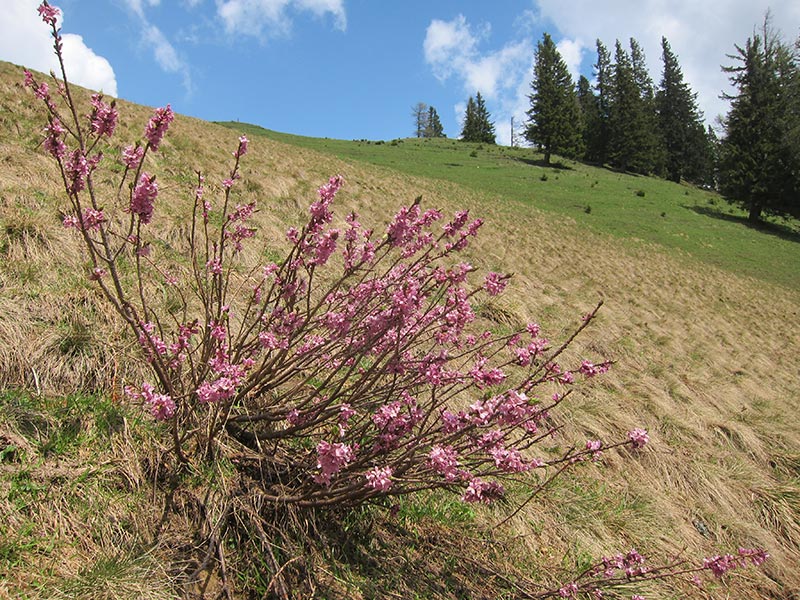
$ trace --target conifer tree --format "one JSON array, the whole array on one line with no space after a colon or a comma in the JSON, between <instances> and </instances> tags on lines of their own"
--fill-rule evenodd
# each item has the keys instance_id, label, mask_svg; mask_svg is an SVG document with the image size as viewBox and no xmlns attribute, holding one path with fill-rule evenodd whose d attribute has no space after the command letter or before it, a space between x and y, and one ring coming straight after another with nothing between
<instances>
[{"instance_id":1,"label":"conifer tree","mask_svg":"<svg viewBox=\"0 0 800 600\"><path fill-rule=\"evenodd\" d=\"M494 125L491 121L490 115L486 107L480 92L478 92L475 99L470 96L467 105L461 135L462 141L495 144L495 134Z\"/></svg>"},{"instance_id":2,"label":"conifer tree","mask_svg":"<svg viewBox=\"0 0 800 600\"><path fill-rule=\"evenodd\" d=\"M659 129L665 154L665 174L667 179L678 183L683 177L696 182L708 182L708 173L700 174L708 170L709 165L697 170L698 161L705 163L710 159L708 155L710 151L708 135L702 123L702 115L697 107L696 96L685 81L677 58L673 52L666 37L662 37L662 51L663 73L656 99Z\"/></svg>"},{"instance_id":3,"label":"conifer tree","mask_svg":"<svg viewBox=\"0 0 800 600\"><path fill-rule=\"evenodd\" d=\"M597 118L596 129L590 133L590 141L587 145L587 160L603 165L608 161L609 152L611 99L614 94L614 85L611 58L609 51L598 38L596 42L597 54L597 62L594 66L595 85L597 104Z\"/></svg>"},{"instance_id":4,"label":"conifer tree","mask_svg":"<svg viewBox=\"0 0 800 600\"><path fill-rule=\"evenodd\" d=\"M474 97L470 96L468 100L462 125L461 138L464 141L475 141L478 136L477 130L478 132L476 109Z\"/></svg>"},{"instance_id":5,"label":"conifer tree","mask_svg":"<svg viewBox=\"0 0 800 600\"><path fill-rule=\"evenodd\" d=\"M447 137L444 135L443 128L438 113L434 107L430 106L428 109L427 119L424 137L434 138Z\"/></svg>"},{"instance_id":6,"label":"conifer tree","mask_svg":"<svg viewBox=\"0 0 800 600\"><path fill-rule=\"evenodd\" d=\"M590 82L585 76L581 75L577 86L577 98L581 113L582 132L581 130L584 151L583 158L590 162L598 162L601 154L600 144L601 134L601 116L599 102L599 98L595 95Z\"/></svg>"},{"instance_id":7,"label":"conifer tree","mask_svg":"<svg viewBox=\"0 0 800 600\"><path fill-rule=\"evenodd\" d=\"M552 153L556 153L571 157L577 156L582 151L581 115L574 83L565 63L549 34L545 33L542 41L537 44L534 67L534 76L531 86L533 93L529 96L531 107L527 114L529 119L526 131L526 138L531 142L538 145L544 153L544 163L549 166Z\"/></svg>"},{"instance_id":8,"label":"conifer tree","mask_svg":"<svg viewBox=\"0 0 800 600\"><path fill-rule=\"evenodd\" d=\"M656 145L654 136L655 116L649 112L654 109L652 98L652 84L646 74L643 55L637 43L633 45L636 62L626 51L617 39L615 47L615 63L613 67L613 85L609 110L609 160L612 165L622 170L646 174L651 173L656 165Z\"/></svg>"},{"instance_id":9,"label":"conifer tree","mask_svg":"<svg viewBox=\"0 0 800 600\"><path fill-rule=\"evenodd\" d=\"M613 92L609 100L609 132L608 157L611 164L624 171L629 169L636 163L636 159L641 140L640 124L641 120L641 110L639 92L634 76L630 57L617 39L615 47L613 74Z\"/></svg>"},{"instance_id":10,"label":"conifer tree","mask_svg":"<svg viewBox=\"0 0 800 600\"><path fill-rule=\"evenodd\" d=\"M647 69L645 55L643 50L635 38L630 38L630 47L631 65L634 81L639 92L640 106L640 121L638 125L639 146L637 150L635 163L631 166L632 170L642 173L663 173L662 166L664 161L661 141L658 128L654 85Z\"/></svg>"},{"instance_id":11,"label":"conifer tree","mask_svg":"<svg viewBox=\"0 0 800 600\"><path fill-rule=\"evenodd\" d=\"M750 222L757 223L765 211L800 216L800 178L798 174L800 151L793 137L793 130L796 124L798 62L793 50L772 30L768 14L761 32L749 38L744 46L736 46L736 53L728 56L738 64L723 68L737 89L736 95L729 97L732 106L725 120L726 135L721 146L720 182L722 191L731 201L740 203L748 210Z\"/></svg>"}]
</instances>

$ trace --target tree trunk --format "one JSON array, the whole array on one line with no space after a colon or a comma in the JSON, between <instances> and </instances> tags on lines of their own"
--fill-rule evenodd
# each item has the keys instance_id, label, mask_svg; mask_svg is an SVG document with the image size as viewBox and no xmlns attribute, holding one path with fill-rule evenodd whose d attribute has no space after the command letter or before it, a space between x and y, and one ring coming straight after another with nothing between
<instances>
[{"instance_id":1,"label":"tree trunk","mask_svg":"<svg viewBox=\"0 0 800 600\"><path fill-rule=\"evenodd\" d=\"M545 167L550 165L551 153L550 149L549 148L545 148L544 155L544 163Z\"/></svg>"},{"instance_id":2,"label":"tree trunk","mask_svg":"<svg viewBox=\"0 0 800 600\"><path fill-rule=\"evenodd\" d=\"M761 204L757 202L753 202L750 206L748 220L751 224L755 224L760 223L762 210Z\"/></svg>"}]
</instances>

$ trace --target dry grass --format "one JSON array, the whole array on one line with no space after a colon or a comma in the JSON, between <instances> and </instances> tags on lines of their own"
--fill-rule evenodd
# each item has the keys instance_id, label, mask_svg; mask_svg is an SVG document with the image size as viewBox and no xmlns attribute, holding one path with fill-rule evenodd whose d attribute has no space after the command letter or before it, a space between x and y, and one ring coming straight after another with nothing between
<instances>
[{"instance_id":1,"label":"dry grass","mask_svg":"<svg viewBox=\"0 0 800 600\"><path fill-rule=\"evenodd\" d=\"M636 545L644 554L704 556L743 546L765 546L773 556L761 572L737 576L732 583L707 589L708 598L800 598L800 488L798 480L800 386L796 358L800 352L799 296L796 292L727 273L645 244L621 247L612 239L578 229L575 224L441 182L401 176L391 170L351 163L260 138L246 158L241 200L259 199L259 238L266 247L253 249L246 259L254 261L280 249L284 227L299 221L315 187L336 172L348 181L338 199L338 215L355 208L364 222L381 223L400 205L422 193L426 204L450 211L467 206L488 222L469 259L481 268L515 272L508 293L485 316L504 322L539 320L551 339L558 339L599 298L606 300L599 321L571 350L573 356L608 357L618 361L612 372L582 389L570 406L570 436L613 439L636 425L651 431L651 448L635 458L609 452L602 468L591 467L559 483L550 495L510 522L510 535L519 535L533 564L551 564L554 557L614 551ZM0 239L0 384L53 394L118 386L137 375L124 334L81 274L83 263L76 239L57 225L62 204L52 164L36 146L42 118L21 86L21 70L0 64ZM194 169L208 170L208 182L222 180L224 163L236 142L235 131L180 117L151 166L161 181L159 213L173 218L154 226L155 233L179 248ZM119 144L134 140L148 117L148 109L120 102L123 120ZM105 540L79 542L70 560L94 565L111 555ZM154 565L144 554L120 557L121 578L152 577ZM65 510L51 505L52 518L35 524L53 537L76 531L79 524L59 521ZM92 579L92 569L61 574L63 598ZM687 588L665 586L659 593L681 597ZM14 577L24 579L41 563L14 570ZM85 467L82 456L68 467ZM490 512L476 517L492 522Z\"/></svg>"}]
</instances>

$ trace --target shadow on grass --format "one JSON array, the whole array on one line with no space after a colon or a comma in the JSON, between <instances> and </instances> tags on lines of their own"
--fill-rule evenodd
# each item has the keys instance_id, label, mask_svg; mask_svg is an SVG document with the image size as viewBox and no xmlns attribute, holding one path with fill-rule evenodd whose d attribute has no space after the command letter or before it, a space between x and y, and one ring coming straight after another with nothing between
<instances>
[{"instance_id":1,"label":"shadow on grass","mask_svg":"<svg viewBox=\"0 0 800 600\"><path fill-rule=\"evenodd\" d=\"M751 223L745 215L736 215L728 213L717 207L713 206L683 205L683 207L705 216L739 224L762 233L768 234L790 242L800 243L800 231L792 226L777 223L762 221L755 223Z\"/></svg>"},{"instance_id":2,"label":"shadow on grass","mask_svg":"<svg viewBox=\"0 0 800 600\"><path fill-rule=\"evenodd\" d=\"M555 161L557 162L551 161L549 165L545 164L544 159L540 158L536 159L521 157L513 157L512 160L513 160L527 164L531 166L535 166L545 168L550 168L558 170L573 170L573 168L561 162Z\"/></svg>"}]
</instances>

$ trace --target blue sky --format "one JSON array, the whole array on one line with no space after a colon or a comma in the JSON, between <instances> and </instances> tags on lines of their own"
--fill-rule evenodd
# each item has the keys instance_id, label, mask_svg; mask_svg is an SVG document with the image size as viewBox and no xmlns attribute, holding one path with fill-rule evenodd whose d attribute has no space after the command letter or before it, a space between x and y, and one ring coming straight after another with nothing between
<instances>
[{"instance_id":1,"label":"blue sky","mask_svg":"<svg viewBox=\"0 0 800 600\"><path fill-rule=\"evenodd\" d=\"M573 73L591 75L596 37L613 49L614 40L636 37L644 48L654 82L660 79L660 38L666 34L709 120L727 108L718 97L727 82L719 67L736 43L743 43L769 7L776 25L787 38L796 39L800 33L800 2L793 0L639 0L635 4L626 0L460 0L55 0L62 12L69 73L74 81L141 104L156 106L171 103L175 111L209 120L239 120L290 133L347 139L389 139L413 135L412 106L421 101L437 108L448 136L457 138L466 99L480 89L496 122L499 141L507 143L510 117L522 122L527 105L534 47L545 30L553 36ZM39 0L3 0L4 15L0 17L0 59L47 71L53 60L46 29L34 12Z\"/></svg>"}]
</instances>

